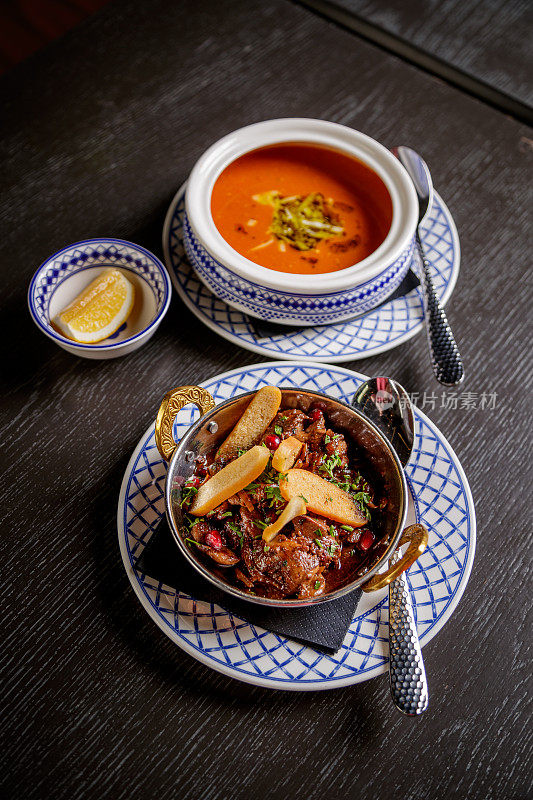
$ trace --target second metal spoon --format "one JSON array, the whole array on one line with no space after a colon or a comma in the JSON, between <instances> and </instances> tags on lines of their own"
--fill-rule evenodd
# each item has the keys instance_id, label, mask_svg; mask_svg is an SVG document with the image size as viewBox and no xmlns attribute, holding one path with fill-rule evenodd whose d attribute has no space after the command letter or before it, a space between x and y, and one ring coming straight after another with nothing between
<instances>
[{"instance_id":1,"label":"second metal spoon","mask_svg":"<svg viewBox=\"0 0 533 800\"><path fill-rule=\"evenodd\" d=\"M429 264L426 258L421 241L418 226L416 234L416 241L421 263L420 280L423 293L427 335L434 374L438 381L445 386L454 386L460 384L464 377L464 367L459 351L445 313L441 305L433 285ZM405 146L392 148L392 153L398 158L410 176L418 197L419 207L419 227L431 204L433 189L431 176L426 163L414 150Z\"/></svg>"},{"instance_id":2,"label":"second metal spoon","mask_svg":"<svg viewBox=\"0 0 533 800\"><path fill-rule=\"evenodd\" d=\"M391 695L396 707L403 713L410 716L420 715L428 707L428 688L424 664L418 636L414 610L406 574L403 573L389 584L389 671ZM414 436L414 417L410 399L401 385L388 377L375 377L364 382L353 397L352 404L376 425L388 439L395 450L403 467L407 464L412 452Z\"/></svg>"}]
</instances>

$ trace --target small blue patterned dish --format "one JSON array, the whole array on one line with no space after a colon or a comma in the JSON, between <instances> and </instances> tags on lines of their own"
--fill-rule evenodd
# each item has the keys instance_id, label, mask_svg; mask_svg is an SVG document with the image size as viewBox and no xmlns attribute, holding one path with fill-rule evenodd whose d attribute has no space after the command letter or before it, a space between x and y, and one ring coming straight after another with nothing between
<instances>
[{"instance_id":1,"label":"small blue patterned dish","mask_svg":"<svg viewBox=\"0 0 533 800\"><path fill-rule=\"evenodd\" d=\"M31 316L40 330L64 349L73 354L90 359L111 359L134 351L151 338L167 311L171 297L171 285L169 276L163 264L150 252L137 244L114 238L96 238L78 242L64 248L47 259L38 269L32 279L28 293L28 303ZM51 324L51 320L77 296L102 270L109 267L115 267L121 270L135 286L135 300L132 311L121 328L105 340L94 344L84 344L76 342L60 334Z\"/></svg>"},{"instance_id":2,"label":"small blue patterned dish","mask_svg":"<svg viewBox=\"0 0 533 800\"><path fill-rule=\"evenodd\" d=\"M217 142L202 155L192 170L186 190L183 238L189 260L201 281L219 298L234 308L261 319L282 324L308 326L333 324L369 311L384 301L398 287L408 271L412 258L414 238L418 217L418 206L412 182L401 164L386 148L366 135L347 127L322 120L304 119L277 119L251 125L230 134ZM334 272L312 275L296 275L267 268L254 263L233 249L220 234L211 216L211 193L216 179L229 164L243 154L264 146L290 142L307 143L328 147L354 157L368 166L380 177L388 192L392 203L392 222L388 235L380 246L366 258L354 265Z\"/></svg>"}]
</instances>

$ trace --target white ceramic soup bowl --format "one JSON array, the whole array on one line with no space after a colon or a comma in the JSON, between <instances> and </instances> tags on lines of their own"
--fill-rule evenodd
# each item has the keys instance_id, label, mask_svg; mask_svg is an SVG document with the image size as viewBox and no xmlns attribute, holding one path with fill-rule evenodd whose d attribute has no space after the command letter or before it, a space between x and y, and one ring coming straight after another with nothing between
<instances>
[{"instance_id":1,"label":"white ceramic soup bowl","mask_svg":"<svg viewBox=\"0 0 533 800\"><path fill-rule=\"evenodd\" d=\"M137 244L114 238L96 238L75 243L64 248L44 261L34 275L28 291L28 303L31 316L39 329L61 347L72 354L91 359L111 359L131 353L140 347L152 337L169 307L171 296L171 285L169 276L163 264L149 251ZM76 298L81 291L107 267L115 267L121 270L135 286L135 300L132 311L124 324L111 336L100 342L92 344L78 343L59 333L51 324L51 320Z\"/></svg>"},{"instance_id":2,"label":"white ceramic soup bowl","mask_svg":"<svg viewBox=\"0 0 533 800\"><path fill-rule=\"evenodd\" d=\"M195 164L188 182L185 201L184 244L189 259L198 276L209 289L224 302L252 316L281 324L322 325L338 322L368 311L381 303L398 287L410 266L418 217L418 203L412 182L400 162L383 146L368 136L345 126L321 120L291 118L265 121L242 128L224 137L209 148ZM281 143L304 143L322 145L355 157L372 169L385 184L392 202L392 223L387 236L380 246L366 258L354 265L335 272L313 275L298 275L280 272L256 264L240 254L227 243L217 229L211 214L211 194L217 178L226 167L241 155L261 147Z\"/></svg>"}]
</instances>

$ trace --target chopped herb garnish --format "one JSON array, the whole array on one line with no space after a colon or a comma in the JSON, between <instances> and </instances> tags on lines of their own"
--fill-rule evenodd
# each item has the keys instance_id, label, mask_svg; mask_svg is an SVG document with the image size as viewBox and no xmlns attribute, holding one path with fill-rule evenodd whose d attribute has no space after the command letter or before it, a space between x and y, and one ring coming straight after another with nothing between
<instances>
[{"instance_id":1,"label":"chopped herb garnish","mask_svg":"<svg viewBox=\"0 0 533 800\"><path fill-rule=\"evenodd\" d=\"M265 522L260 520L254 520L254 525L264 530L270 523Z\"/></svg>"},{"instance_id":2,"label":"chopped herb garnish","mask_svg":"<svg viewBox=\"0 0 533 800\"><path fill-rule=\"evenodd\" d=\"M221 519L229 517L227 516L232 516L233 512L231 511L226 511L219 515L220 520Z\"/></svg>"},{"instance_id":3,"label":"chopped herb garnish","mask_svg":"<svg viewBox=\"0 0 533 800\"><path fill-rule=\"evenodd\" d=\"M369 521L371 517L370 512L367 506L368 503L371 502L371 495L367 492L361 491L352 495L355 502L357 502L361 510Z\"/></svg>"},{"instance_id":4,"label":"chopped herb garnish","mask_svg":"<svg viewBox=\"0 0 533 800\"><path fill-rule=\"evenodd\" d=\"M270 506L272 506L279 502L283 502L285 500L282 496L278 484L267 484L265 487L265 494L266 498L270 501Z\"/></svg>"},{"instance_id":5,"label":"chopped herb garnish","mask_svg":"<svg viewBox=\"0 0 533 800\"><path fill-rule=\"evenodd\" d=\"M205 518L201 517L192 517L188 514L184 514L184 516L183 520L185 525L189 530L196 524L200 522Z\"/></svg>"},{"instance_id":6,"label":"chopped herb garnish","mask_svg":"<svg viewBox=\"0 0 533 800\"><path fill-rule=\"evenodd\" d=\"M274 428L275 433L279 436L282 436L283 434L283 430L281 426L277 425Z\"/></svg>"},{"instance_id":7,"label":"chopped herb garnish","mask_svg":"<svg viewBox=\"0 0 533 800\"><path fill-rule=\"evenodd\" d=\"M307 505L309 501L302 495L299 496L306 504Z\"/></svg>"},{"instance_id":8,"label":"chopped herb garnish","mask_svg":"<svg viewBox=\"0 0 533 800\"><path fill-rule=\"evenodd\" d=\"M317 590L320 588L321 584L320 580L317 580L314 585L314 589Z\"/></svg>"},{"instance_id":9,"label":"chopped herb garnish","mask_svg":"<svg viewBox=\"0 0 533 800\"><path fill-rule=\"evenodd\" d=\"M263 549L263 550L265 553L269 551L270 549L269 545L265 545Z\"/></svg>"},{"instance_id":10,"label":"chopped herb garnish","mask_svg":"<svg viewBox=\"0 0 533 800\"><path fill-rule=\"evenodd\" d=\"M344 228L340 223L338 216L326 203L323 195L317 191L306 196L299 195L283 196L276 190L252 196L255 201L273 208L272 222L269 230L277 239L290 245L296 249L303 251L315 248L320 241L344 235Z\"/></svg>"},{"instance_id":11,"label":"chopped herb garnish","mask_svg":"<svg viewBox=\"0 0 533 800\"><path fill-rule=\"evenodd\" d=\"M328 458L324 459L322 463L319 468L321 472L325 472L330 480L335 481L334 470L342 465L341 458L337 452Z\"/></svg>"},{"instance_id":12,"label":"chopped herb garnish","mask_svg":"<svg viewBox=\"0 0 533 800\"><path fill-rule=\"evenodd\" d=\"M243 544L244 534L241 530L236 524L232 522L228 522L227 525L235 534L239 537L241 548Z\"/></svg>"},{"instance_id":13,"label":"chopped herb garnish","mask_svg":"<svg viewBox=\"0 0 533 800\"><path fill-rule=\"evenodd\" d=\"M315 529L315 533L320 539L323 535L323 534L319 528Z\"/></svg>"},{"instance_id":14,"label":"chopped herb garnish","mask_svg":"<svg viewBox=\"0 0 533 800\"><path fill-rule=\"evenodd\" d=\"M353 532L354 528L347 525L342 525L339 527L344 530L349 532Z\"/></svg>"},{"instance_id":15,"label":"chopped herb garnish","mask_svg":"<svg viewBox=\"0 0 533 800\"><path fill-rule=\"evenodd\" d=\"M192 485L185 484L182 488L181 493L180 505L182 508L191 504L194 497L198 493L198 488Z\"/></svg>"}]
</instances>

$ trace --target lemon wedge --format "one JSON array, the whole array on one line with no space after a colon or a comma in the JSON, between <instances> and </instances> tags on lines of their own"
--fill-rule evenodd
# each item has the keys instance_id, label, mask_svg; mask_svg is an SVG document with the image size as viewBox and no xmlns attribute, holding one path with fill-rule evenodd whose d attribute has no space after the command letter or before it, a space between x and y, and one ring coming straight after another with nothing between
<instances>
[{"instance_id":1,"label":"lemon wedge","mask_svg":"<svg viewBox=\"0 0 533 800\"><path fill-rule=\"evenodd\" d=\"M124 323L132 310L135 292L134 286L118 269L110 268L105 270L82 291L53 321L58 330L68 338L81 343L96 343L110 336Z\"/></svg>"}]
</instances>

